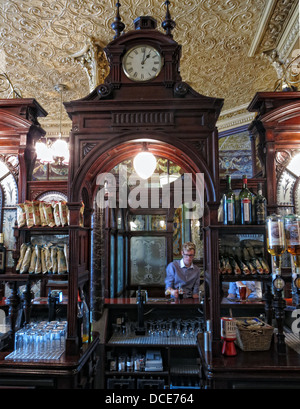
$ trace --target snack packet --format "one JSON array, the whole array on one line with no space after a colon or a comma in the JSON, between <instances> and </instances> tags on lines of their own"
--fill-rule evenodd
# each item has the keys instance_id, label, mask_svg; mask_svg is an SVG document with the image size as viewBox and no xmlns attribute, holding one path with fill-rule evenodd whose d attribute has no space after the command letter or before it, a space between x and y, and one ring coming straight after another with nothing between
<instances>
[{"instance_id":1,"label":"snack packet","mask_svg":"<svg viewBox=\"0 0 300 409\"><path fill-rule=\"evenodd\" d=\"M34 224L33 213L34 211L32 202L28 201L26 201L24 205L25 209L26 219L26 224L28 228L30 228L35 225Z\"/></svg>"},{"instance_id":2,"label":"snack packet","mask_svg":"<svg viewBox=\"0 0 300 409\"><path fill-rule=\"evenodd\" d=\"M20 248L20 256L16 267L16 271L20 271L22 264L27 248L27 244L25 243L23 243Z\"/></svg>"},{"instance_id":3,"label":"snack packet","mask_svg":"<svg viewBox=\"0 0 300 409\"><path fill-rule=\"evenodd\" d=\"M34 224L35 226L39 226L41 225L41 221L39 205L39 201L32 201L33 207L33 218Z\"/></svg>"},{"instance_id":4,"label":"snack packet","mask_svg":"<svg viewBox=\"0 0 300 409\"><path fill-rule=\"evenodd\" d=\"M43 206L44 214L46 222L46 225L50 227L54 227L55 225L55 224L52 207L51 203L49 203L43 202Z\"/></svg>"},{"instance_id":5,"label":"snack packet","mask_svg":"<svg viewBox=\"0 0 300 409\"><path fill-rule=\"evenodd\" d=\"M31 244L27 244L26 252L25 253L20 270L20 274L27 273L30 266L31 258L31 252L32 252L31 248Z\"/></svg>"},{"instance_id":6,"label":"snack packet","mask_svg":"<svg viewBox=\"0 0 300 409\"><path fill-rule=\"evenodd\" d=\"M57 248L56 246L52 246L50 249L51 259L52 272L53 274L57 274L58 270L57 259Z\"/></svg>"},{"instance_id":7,"label":"snack packet","mask_svg":"<svg viewBox=\"0 0 300 409\"><path fill-rule=\"evenodd\" d=\"M68 209L65 201L60 201L59 204L59 210L60 218L62 226L63 226L67 225L68 221Z\"/></svg>"},{"instance_id":8,"label":"snack packet","mask_svg":"<svg viewBox=\"0 0 300 409\"><path fill-rule=\"evenodd\" d=\"M30 262L29 268L28 270L29 274L31 274L35 272L36 261L37 259L36 253L34 248L32 248Z\"/></svg>"},{"instance_id":9,"label":"snack packet","mask_svg":"<svg viewBox=\"0 0 300 409\"><path fill-rule=\"evenodd\" d=\"M41 246L37 245L35 245L36 261L35 270L35 274L39 274L42 273L42 269L41 256Z\"/></svg>"},{"instance_id":10,"label":"snack packet","mask_svg":"<svg viewBox=\"0 0 300 409\"><path fill-rule=\"evenodd\" d=\"M44 212L44 208L43 203L45 202L39 201L39 207L40 215L41 225L43 226L47 226L47 223Z\"/></svg>"},{"instance_id":11,"label":"snack packet","mask_svg":"<svg viewBox=\"0 0 300 409\"><path fill-rule=\"evenodd\" d=\"M60 226L61 224L60 214L59 207L59 202L55 201L52 201L53 214L54 220L56 226Z\"/></svg>"},{"instance_id":12,"label":"snack packet","mask_svg":"<svg viewBox=\"0 0 300 409\"><path fill-rule=\"evenodd\" d=\"M26 225L26 216L25 207L24 203L20 203L18 204L17 205L17 224L18 228L20 228Z\"/></svg>"},{"instance_id":13,"label":"snack packet","mask_svg":"<svg viewBox=\"0 0 300 409\"><path fill-rule=\"evenodd\" d=\"M64 249L62 247L58 246L57 249L57 258L58 274L65 274L67 271L67 266L65 257L64 253Z\"/></svg>"}]
</instances>

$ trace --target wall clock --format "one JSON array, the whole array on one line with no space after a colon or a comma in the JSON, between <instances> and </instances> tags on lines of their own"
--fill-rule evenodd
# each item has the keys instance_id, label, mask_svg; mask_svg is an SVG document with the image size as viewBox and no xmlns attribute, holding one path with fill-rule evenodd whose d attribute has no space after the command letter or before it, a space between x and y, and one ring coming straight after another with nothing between
<instances>
[{"instance_id":1,"label":"wall clock","mask_svg":"<svg viewBox=\"0 0 300 409\"><path fill-rule=\"evenodd\" d=\"M125 74L128 78L134 81L142 82L151 80L157 77L159 74L163 65L163 59L161 55L157 49L149 45L144 44L142 45L137 45L130 49L125 55L123 59L122 67Z\"/></svg>"}]
</instances>

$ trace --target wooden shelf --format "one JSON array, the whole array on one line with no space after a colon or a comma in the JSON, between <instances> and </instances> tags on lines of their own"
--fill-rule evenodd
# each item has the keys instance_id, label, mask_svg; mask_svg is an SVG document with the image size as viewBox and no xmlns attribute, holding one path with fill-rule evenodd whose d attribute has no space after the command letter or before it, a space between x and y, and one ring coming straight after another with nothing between
<instances>
[{"instance_id":1,"label":"wooden shelf","mask_svg":"<svg viewBox=\"0 0 300 409\"><path fill-rule=\"evenodd\" d=\"M69 275L67 274L2 274L4 275L0 275L0 281L24 281L33 280L31 281L38 280L47 279L47 280L51 279L65 281L63 280L68 280Z\"/></svg>"},{"instance_id":2,"label":"wooden shelf","mask_svg":"<svg viewBox=\"0 0 300 409\"><path fill-rule=\"evenodd\" d=\"M231 282L238 281L251 281L255 280L260 281L269 281L272 279L272 275L270 274L247 274L249 275L242 274L238 275L234 274L220 274L220 277L221 281Z\"/></svg>"},{"instance_id":3,"label":"wooden shelf","mask_svg":"<svg viewBox=\"0 0 300 409\"><path fill-rule=\"evenodd\" d=\"M215 225L211 225L204 227L204 230L217 230L222 233L224 232L228 234L234 234L234 233L238 234L242 233L253 234L262 234L264 233L266 229L265 225L257 225L253 224L249 225L238 225L240 224L232 225L225 225L220 223L220 224Z\"/></svg>"}]
</instances>

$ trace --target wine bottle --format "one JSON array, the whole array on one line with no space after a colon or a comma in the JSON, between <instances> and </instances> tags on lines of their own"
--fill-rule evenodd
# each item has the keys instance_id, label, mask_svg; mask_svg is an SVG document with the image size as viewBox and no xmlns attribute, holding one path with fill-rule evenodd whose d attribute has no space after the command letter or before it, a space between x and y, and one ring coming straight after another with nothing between
<instances>
[{"instance_id":1,"label":"wine bottle","mask_svg":"<svg viewBox=\"0 0 300 409\"><path fill-rule=\"evenodd\" d=\"M80 298L79 292L78 290L78 294L77 311L77 329L78 345L80 349L82 347L83 335L83 315L82 306L82 302Z\"/></svg>"},{"instance_id":2,"label":"wine bottle","mask_svg":"<svg viewBox=\"0 0 300 409\"><path fill-rule=\"evenodd\" d=\"M0 274L4 274L5 273L6 261L6 248L4 245L4 237L3 233L0 233Z\"/></svg>"},{"instance_id":3,"label":"wine bottle","mask_svg":"<svg viewBox=\"0 0 300 409\"><path fill-rule=\"evenodd\" d=\"M223 223L226 225L230 225L235 224L235 195L231 187L231 176L227 174L226 183L226 190L223 196Z\"/></svg>"},{"instance_id":4,"label":"wine bottle","mask_svg":"<svg viewBox=\"0 0 300 409\"><path fill-rule=\"evenodd\" d=\"M267 215L267 202L266 198L262 195L262 183L258 183L258 186L257 195L254 200L254 219L255 223L261 225L261 224L265 224Z\"/></svg>"},{"instance_id":5,"label":"wine bottle","mask_svg":"<svg viewBox=\"0 0 300 409\"><path fill-rule=\"evenodd\" d=\"M247 178L244 174L243 177L243 187L239 194L240 208L240 218L241 224L251 224L252 222L252 195L247 186Z\"/></svg>"},{"instance_id":6,"label":"wine bottle","mask_svg":"<svg viewBox=\"0 0 300 409\"><path fill-rule=\"evenodd\" d=\"M83 292L83 290L81 294L82 308L82 318L83 322L82 341L83 343L87 343L89 341L90 327L90 314L89 309L85 300L85 298Z\"/></svg>"}]
</instances>

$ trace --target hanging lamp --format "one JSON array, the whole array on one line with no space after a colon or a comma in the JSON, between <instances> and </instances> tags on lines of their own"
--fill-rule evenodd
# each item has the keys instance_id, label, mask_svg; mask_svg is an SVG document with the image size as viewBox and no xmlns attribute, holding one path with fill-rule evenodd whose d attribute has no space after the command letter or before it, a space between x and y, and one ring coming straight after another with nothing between
<instances>
[{"instance_id":1,"label":"hanging lamp","mask_svg":"<svg viewBox=\"0 0 300 409\"><path fill-rule=\"evenodd\" d=\"M142 151L136 155L133 161L133 166L137 174L143 179L147 179L154 173L156 166L156 159L154 155L150 152L149 152L145 142L143 144Z\"/></svg>"},{"instance_id":2,"label":"hanging lamp","mask_svg":"<svg viewBox=\"0 0 300 409\"><path fill-rule=\"evenodd\" d=\"M58 92L60 92L60 113L59 134L58 139L54 142L52 146L52 150L53 158L58 160L59 164L63 163L63 164L67 165L69 162L69 147L68 143L64 140L62 138L62 119L63 97L63 93L66 89L67 91L67 86L63 84L59 84L54 87L54 89Z\"/></svg>"}]
</instances>

